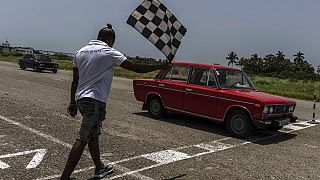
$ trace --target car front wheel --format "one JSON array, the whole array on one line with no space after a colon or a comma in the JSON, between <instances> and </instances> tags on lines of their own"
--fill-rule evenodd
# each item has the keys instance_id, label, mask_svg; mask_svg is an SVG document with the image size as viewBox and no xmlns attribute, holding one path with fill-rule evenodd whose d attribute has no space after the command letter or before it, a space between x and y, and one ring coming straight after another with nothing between
<instances>
[{"instance_id":1,"label":"car front wheel","mask_svg":"<svg viewBox=\"0 0 320 180\"><path fill-rule=\"evenodd\" d=\"M52 71L53 73L57 73L57 69L53 69Z\"/></svg>"},{"instance_id":2,"label":"car front wheel","mask_svg":"<svg viewBox=\"0 0 320 180\"><path fill-rule=\"evenodd\" d=\"M147 108L149 113L151 117L156 118L161 118L165 115L166 111L164 108L164 107L160 98L155 96L154 96L150 97L150 98L147 103Z\"/></svg>"},{"instance_id":3,"label":"car front wheel","mask_svg":"<svg viewBox=\"0 0 320 180\"><path fill-rule=\"evenodd\" d=\"M25 66L22 64L21 63L20 68L21 70L25 70Z\"/></svg>"},{"instance_id":4,"label":"car front wheel","mask_svg":"<svg viewBox=\"0 0 320 180\"><path fill-rule=\"evenodd\" d=\"M251 121L248 115L244 111L238 110L234 110L229 114L226 122L226 126L229 133L233 135L232 136L239 138L245 138L249 136L251 134L252 130L252 126Z\"/></svg>"}]
</instances>

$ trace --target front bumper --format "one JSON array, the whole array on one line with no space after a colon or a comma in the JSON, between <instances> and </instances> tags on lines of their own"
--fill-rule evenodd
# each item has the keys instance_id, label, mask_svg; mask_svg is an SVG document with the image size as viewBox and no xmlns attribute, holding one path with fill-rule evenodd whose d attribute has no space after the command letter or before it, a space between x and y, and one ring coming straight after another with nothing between
<instances>
[{"instance_id":1,"label":"front bumper","mask_svg":"<svg viewBox=\"0 0 320 180\"><path fill-rule=\"evenodd\" d=\"M59 68L56 67L40 67L37 69L44 70L54 70Z\"/></svg>"},{"instance_id":2,"label":"front bumper","mask_svg":"<svg viewBox=\"0 0 320 180\"><path fill-rule=\"evenodd\" d=\"M285 119L273 120L264 120L266 121L258 120L254 120L252 121L253 125L257 126L258 127L279 127L290 124L291 123L292 123L296 122L297 118L296 116L291 116L293 117L289 117Z\"/></svg>"}]
</instances>

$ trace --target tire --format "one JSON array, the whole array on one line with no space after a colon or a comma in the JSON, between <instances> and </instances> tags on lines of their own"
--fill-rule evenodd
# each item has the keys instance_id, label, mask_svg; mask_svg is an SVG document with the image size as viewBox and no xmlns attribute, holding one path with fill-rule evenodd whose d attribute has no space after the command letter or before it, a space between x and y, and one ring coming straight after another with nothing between
<instances>
[{"instance_id":1,"label":"tire","mask_svg":"<svg viewBox=\"0 0 320 180\"><path fill-rule=\"evenodd\" d=\"M40 72L40 71L37 65L36 64L33 68L35 72Z\"/></svg>"},{"instance_id":2,"label":"tire","mask_svg":"<svg viewBox=\"0 0 320 180\"><path fill-rule=\"evenodd\" d=\"M25 66L22 64L21 63L20 68L21 70L25 70Z\"/></svg>"},{"instance_id":3,"label":"tire","mask_svg":"<svg viewBox=\"0 0 320 180\"><path fill-rule=\"evenodd\" d=\"M149 98L147 103L147 107L149 115L154 118L158 119L164 117L165 113L166 115L166 110L165 110L161 100L160 98L156 96L153 96Z\"/></svg>"},{"instance_id":4,"label":"tire","mask_svg":"<svg viewBox=\"0 0 320 180\"><path fill-rule=\"evenodd\" d=\"M233 136L237 138L241 138L242 139L248 137L251 133L253 128L250 117L244 111L240 110L233 110L228 116L226 122L226 126L229 133Z\"/></svg>"},{"instance_id":5,"label":"tire","mask_svg":"<svg viewBox=\"0 0 320 180\"><path fill-rule=\"evenodd\" d=\"M273 131L277 131L283 128L283 126L271 126L273 127L268 127L267 130Z\"/></svg>"},{"instance_id":6,"label":"tire","mask_svg":"<svg viewBox=\"0 0 320 180\"><path fill-rule=\"evenodd\" d=\"M52 71L55 75L57 73L57 69L53 69Z\"/></svg>"}]
</instances>

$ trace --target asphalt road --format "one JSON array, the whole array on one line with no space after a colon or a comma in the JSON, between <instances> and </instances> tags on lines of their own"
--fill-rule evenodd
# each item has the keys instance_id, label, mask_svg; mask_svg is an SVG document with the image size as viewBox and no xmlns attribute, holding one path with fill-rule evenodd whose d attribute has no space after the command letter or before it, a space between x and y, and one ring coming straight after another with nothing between
<instances>
[{"instance_id":1,"label":"asphalt road","mask_svg":"<svg viewBox=\"0 0 320 180\"><path fill-rule=\"evenodd\" d=\"M101 143L102 156L105 162L111 162L115 167L115 172L106 178L111 179L134 179L192 180L199 179L204 180L219 179L320 179L320 146L319 139L320 135L319 126L306 123L312 116L313 102L297 101L296 115L300 118L296 125L287 126L282 132L257 131L254 135L244 140L229 137L224 126L207 120L179 114L169 113L167 119L157 120L150 118L146 112L141 110L141 103L135 100L132 90L132 80L114 78L111 92L107 107L107 118L104 122ZM40 180L49 179L57 179L61 173L81 122L81 115L74 118L67 116L66 109L69 102L70 84L73 75L68 71L60 71L56 74L48 73L36 73L30 70L25 71L19 70L17 65L0 61L0 179L36 179ZM87 149L73 175L78 179L90 179L93 175L94 168ZM320 119L320 104L317 104L317 119Z\"/></svg>"}]
</instances>

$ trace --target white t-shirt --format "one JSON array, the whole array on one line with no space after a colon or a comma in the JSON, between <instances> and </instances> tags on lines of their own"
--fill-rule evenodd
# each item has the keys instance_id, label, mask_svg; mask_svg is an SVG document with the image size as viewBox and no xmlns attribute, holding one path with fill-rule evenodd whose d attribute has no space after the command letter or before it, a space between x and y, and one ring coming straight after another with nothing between
<instances>
[{"instance_id":1,"label":"white t-shirt","mask_svg":"<svg viewBox=\"0 0 320 180\"><path fill-rule=\"evenodd\" d=\"M75 53L75 58L73 63L73 67L78 68L79 80L77 90L75 95L75 99L78 100L85 97L89 97L102 102L106 102L110 91L111 84L113 79L114 71L115 66L123 63L127 58L122 54L118 51L108 46L105 42L98 40L91 40L90 43Z\"/></svg>"}]
</instances>

